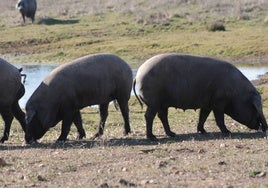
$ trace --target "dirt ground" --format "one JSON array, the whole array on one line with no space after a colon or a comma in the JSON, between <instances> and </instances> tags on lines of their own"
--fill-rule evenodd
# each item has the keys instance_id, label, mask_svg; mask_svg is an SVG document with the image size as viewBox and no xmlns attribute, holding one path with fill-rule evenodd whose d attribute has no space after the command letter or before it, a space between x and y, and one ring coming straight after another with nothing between
<instances>
[{"instance_id":1,"label":"dirt ground","mask_svg":"<svg viewBox=\"0 0 268 188\"><path fill-rule=\"evenodd\" d=\"M267 147L268 141L263 133L249 130L226 116L226 125L233 133L229 136L224 137L219 131L212 115L208 120L205 126L209 133L205 135L196 134L196 124L198 113L190 110L185 112L173 109L169 109L169 118L172 130L177 133L177 138L169 138L165 136L163 128L157 117L154 123L154 134L160 139L156 142L148 141L145 137L145 127L143 113L138 105L131 105L132 110L131 115L132 122L131 127L133 132L128 136L122 137L123 128L121 115L111 107L104 136L94 141L90 140L96 128L98 112L96 108L84 109L82 115L87 134L87 139L80 141L75 141L76 130L72 129L67 143L54 143L60 133L59 125L49 131L38 144L23 146L23 135L15 120L13 127L10 140L0 146L1 153L0 170L1 174L0 181L1 187L268 187L267 173L268 169Z\"/></svg>"}]
</instances>

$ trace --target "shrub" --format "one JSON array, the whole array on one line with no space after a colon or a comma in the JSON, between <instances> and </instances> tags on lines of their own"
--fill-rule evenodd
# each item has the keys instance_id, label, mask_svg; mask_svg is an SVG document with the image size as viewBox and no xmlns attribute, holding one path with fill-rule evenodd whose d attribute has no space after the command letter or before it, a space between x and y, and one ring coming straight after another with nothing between
<instances>
[{"instance_id":1,"label":"shrub","mask_svg":"<svg viewBox=\"0 0 268 188\"><path fill-rule=\"evenodd\" d=\"M240 20L250 20L250 16L246 14L242 14L238 16L237 19Z\"/></svg>"},{"instance_id":2,"label":"shrub","mask_svg":"<svg viewBox=\"0 0 268 188\"><path fill-rule=\"evenodd\" d=\"M225 31L226 30L224 24L223 26L223 22L221 21L216 21L214 22L208 26L207 27L208 32L209 31L214 31L212 32L217 31Z\"/></svg>"}]
</instances>

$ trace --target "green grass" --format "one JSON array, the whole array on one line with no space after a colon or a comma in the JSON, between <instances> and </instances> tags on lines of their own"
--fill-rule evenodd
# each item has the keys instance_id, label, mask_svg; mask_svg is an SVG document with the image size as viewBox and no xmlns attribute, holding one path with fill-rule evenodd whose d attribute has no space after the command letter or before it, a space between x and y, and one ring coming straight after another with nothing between
<instances>
[{"instance_id":1,"label":"green grass","mask_svg":"<svg viewBox=\"0 0 268 188\"><path fill-rule=\"evenodd\" d=\"M85 15L65 20L61 17L57 18L45 18L38 21L34 24L29 24L24 26L4 27L0 28L0 54L8 55L12 61L21 62L51 62L60 63L72 60L81 56L93 53L111 52L117 54L130 63L133 67L137 67L145 60L156 54L168 52L174 52L195 54L213 56L226 59L247 58L253 58L267 56L268 48L268 27L262 22L255 22L255 20L244 21L232 19L224 22L227 31L217 32L209 32L206 28L210 18L201 22L189 22L188 19L176 16L167 18L159 23L155 23L141 24L137 23L135 15L128 13L105 13L107 14L89 15Z\"/></svg>"}]
</instances>

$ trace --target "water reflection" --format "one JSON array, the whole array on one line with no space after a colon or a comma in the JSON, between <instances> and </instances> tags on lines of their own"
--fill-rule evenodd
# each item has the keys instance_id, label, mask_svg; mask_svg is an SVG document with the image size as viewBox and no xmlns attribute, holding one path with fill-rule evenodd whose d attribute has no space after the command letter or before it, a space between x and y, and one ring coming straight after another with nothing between
<instances>
[{"instance_id":1,"label":"water reflection","mask_svg":"<svg viewBox=\"0 0 268 188\"><path fill-rule=\"evenodd\" d=\"M268 67L238 67L239 70L250 80L254 80L258 78L259 76L264 74L268 72Z\"/></svg>"},{"instance_id":2,"label":"water reflection","mask_svg":"<svg viewBox=\"0 0 268 188\"><path fill-rule=\"evenodd\" d=\"M25 94L21 100L20 101L20 105L23 109L25 106L27 101L34 91L39 85L48 73L58 66L59 65L51 64L39 64L37 65L17 65L17 67L23 67L23 73L27 74L27 78L25 84L25 90L26 90ZM259 75L266 74L264 73L268 72L268 67L238 67L241 72L250 80L252 80L257 79ZM133 74L135 77L137 69L133 69Z\"/></svg>"}]
</instances>

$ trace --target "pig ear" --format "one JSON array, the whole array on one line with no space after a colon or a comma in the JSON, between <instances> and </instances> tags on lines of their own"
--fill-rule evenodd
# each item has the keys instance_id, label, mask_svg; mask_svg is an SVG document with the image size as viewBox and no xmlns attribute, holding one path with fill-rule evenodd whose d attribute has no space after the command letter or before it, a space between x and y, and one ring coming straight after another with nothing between
<instances>
[{"instance_id":1,"label":"pig ear","mask_svg":"<svg viewBox=\"0 0 268 188\"><path fill-rule=\"evenodd\" d=\"M258 96L253 96L252 98L252 102L254 107L260 115L261 114L263 113L262 110L261 98Z\"/></svg>"},{"instance_id":2,"label":"pig ear","mask_svg":"<svg viewBox=\"0 0 268 188\"><path fill-rule=\"evenodd\" d=\"M36 114L36 111L34 110L29 110L26 115L26 123L29 124L32 120Z\"/></svg>"}]
</instances>

